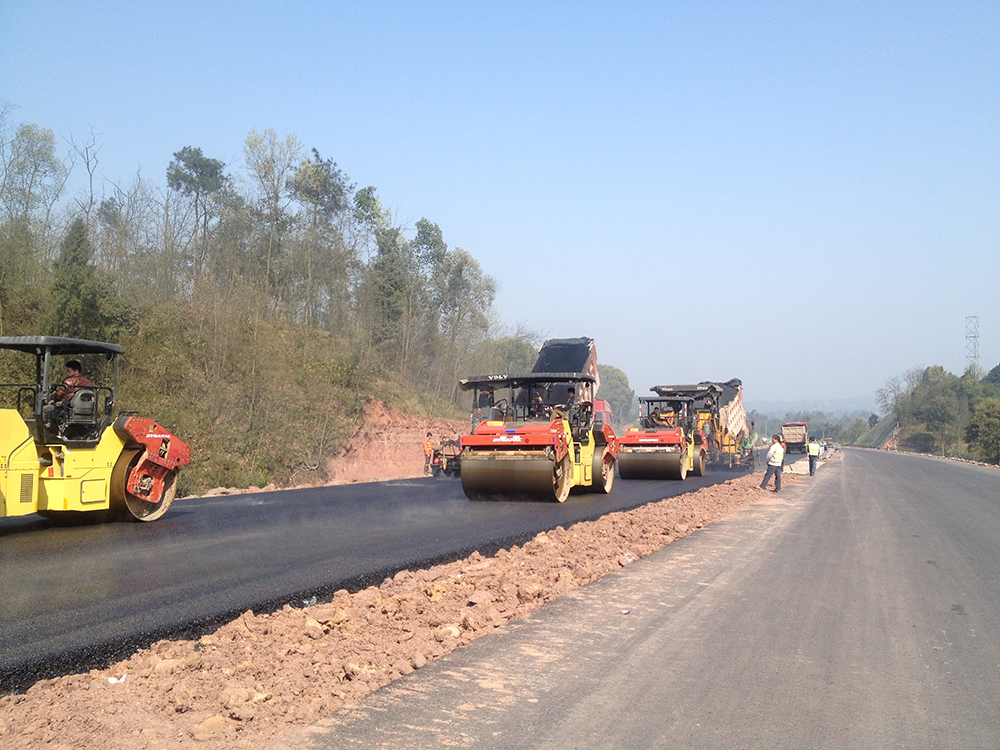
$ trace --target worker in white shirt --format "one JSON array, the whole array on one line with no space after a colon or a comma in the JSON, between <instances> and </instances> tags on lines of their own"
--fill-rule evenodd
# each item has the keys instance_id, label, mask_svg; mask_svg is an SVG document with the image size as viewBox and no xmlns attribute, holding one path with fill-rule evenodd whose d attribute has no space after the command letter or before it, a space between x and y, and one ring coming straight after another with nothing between
<instances>
[{"instance_id":1,"label":"worker in white shirt","mask_svg":"<svg viewBox=\"0 0 1000 750\"><path fill-rule=\"evenodd\" d=\"M815 437L811 437L808 445L809 467L809 472L810 476L815 475L818 463L818 459L822 451L820 444Z\"/></svg>"},{"instance_id":2,"label":"worker in white shirt","mask_svg":"<svg viewBox=\"0 0 1000 750\"><path fill-rule=\"evenodd\" d=\"M775 479L775 485L774 492L780 492L783 461L785 452L779 435L772 435L772 445L767 452L766 461L767 465L765 475L760 487L765 490L772 474Z\"/></svg>"}]
</instances>

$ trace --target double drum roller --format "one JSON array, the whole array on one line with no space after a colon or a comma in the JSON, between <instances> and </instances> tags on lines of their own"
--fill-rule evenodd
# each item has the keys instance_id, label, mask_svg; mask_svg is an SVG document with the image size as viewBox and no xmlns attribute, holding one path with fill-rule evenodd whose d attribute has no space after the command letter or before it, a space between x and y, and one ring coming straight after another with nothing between
<instances>
[{"instance_id":1,"label":"double drum roller","mask_svg":"<svg viewBox=\"0 0 1000 750\"><path fill-rule=\"evenodd\" d=\"M460 388L473 391L473 432L462 438L461 477L464 493L473 500L536 501L564 502L575 487L607 494L613 488L618 440L601 410L595 412L593 394L596 378L586 373L569 372L475 377L460 381Z\"/></svg>"},{"instance_id":2,"label":"double drum roller","mask_svg":"<svg viewBox=\"0 0 1000 750\"><path fill-rule=\"evenodd\" d=\"M118 344L50 336L0 337L0 350L17 351L35 358L35 382L0 385L0 395L7 396L0 408L0 517L38 514L50 519L69 520L85 517L129 518L141 521L157 520L168 511L176 495L179 468L190 462L190 447L154 420L137 416L132 412L114 414L118 376L118 358L124 351Z\"/></svg>"},{"instance_id":3,"label":"double drum roller","mask_svg":"<svg viewBox=\"0 0 1000 750\"><path fill-rule=\"evenodd\" d=\"M624 442L627 438L623 437L622 451L619 455L619 473L623 479L674 479L681 480L685 479L687 474L688 458L687 452L668 452L664 450L656 450L640 451L629 448Z\"/></svg>"}]
</instances>

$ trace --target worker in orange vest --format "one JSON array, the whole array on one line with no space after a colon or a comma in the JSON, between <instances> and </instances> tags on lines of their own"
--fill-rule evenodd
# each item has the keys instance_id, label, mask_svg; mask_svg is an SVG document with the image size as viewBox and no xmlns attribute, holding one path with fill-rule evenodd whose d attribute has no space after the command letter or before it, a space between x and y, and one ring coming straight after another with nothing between
<instances>
[{"instance_id":1,"label":"worker in orange vest","mask_svg":"<svg viewBox=\"0 0 1000 750\"><path fill-rule=\"evenodd\" d=\"M431 464L433 452L432 436L432 432L427 432L426 437L423 443L423 447L425 458L424 474L427 475L431 473Z\"/></svg>"}]
</instances>

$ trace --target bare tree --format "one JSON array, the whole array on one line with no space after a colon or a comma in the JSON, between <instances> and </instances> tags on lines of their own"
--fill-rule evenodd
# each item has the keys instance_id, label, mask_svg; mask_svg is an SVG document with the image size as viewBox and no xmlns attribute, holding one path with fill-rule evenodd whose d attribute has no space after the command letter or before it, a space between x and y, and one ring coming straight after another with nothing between
<instances>
[{"instance_id":1,"label":"bare tree","mask_svg":"<svg viewBox=\"0 0 1000 750\"><path fill-rule=\"evenodd\" d=\"M95 193L95 178L97 167L99 163L98 155L103 146L97 143L98 135L91 126L89 137L84 143L78 145L72 136L68 139L71 147L82 161L88 176L88 188L84 199L76 198L75 201L83 213L87 227L92 229L91 215L97 201Z\"/></svg>"}]
</instances>

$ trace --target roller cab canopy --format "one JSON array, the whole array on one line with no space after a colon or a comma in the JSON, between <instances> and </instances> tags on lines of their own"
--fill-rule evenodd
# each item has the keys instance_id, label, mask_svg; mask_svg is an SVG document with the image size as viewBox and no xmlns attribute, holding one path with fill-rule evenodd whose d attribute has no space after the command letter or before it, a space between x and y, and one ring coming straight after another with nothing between
<instances>
[{"instance_id":1,"label":"roller cab canopy","mask_svg":"<svg viewBox=\"0 0 1000 750\"><path fill-rule=\"evenodd\" d=\"M650 390L656 393L663 398L689 398L695 401L703 400L707 398L712 398L717 401L724 391L720 386L713 383L701 383L692 385L660 385L651 387Z\"/></svg>"},{"instance_id":2,"label":"roller cab canopy","mask_svg":"<svg viewBox=\"0 0 1000 750\"><path fill-rule=\"evenodd\" d=\"M466 390L493 388L519 388L540 383L547 384L563 383L567 384L580 383L596 383L596 377L580 372L546 372L544 373L526 373L509 375L489 375L473 376L459 381L459 389Z\"/></svg>"},{"instance_id":3,"label":"roller cab canopy","mask_svg":"<svg viewBox=\"0 0 1000 750\"><path fill-rule=\"evenodd\" d=\"M109 343L71 338L48 336L19 336L17 337L0 337L0 349L14 350L36 355L43 355L46 351L51 355L59 356L64 355L105 354L110 358L116 355L123 354L124 350L120 345Z\"/></svg>"},{"instance_id":4,"label":"roller cab canopy","mask_svg":"<svg viewBox=\"0 0 1000 750\"><path fill-rule=\"evenodd\" d=\"M473 392L473 425L481 418L521 421L546 417L549 410L540 411L539 406L549 407L564 406L569 402L568 389L575 386L577 403L591 402L596 388L596 377L580 372L548 372L541 373L501 374L470 377L459 381L460 390Z\"/></svg>"}]
</instances>

